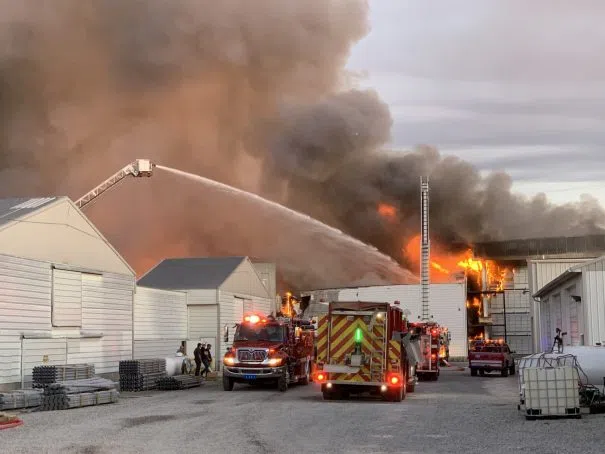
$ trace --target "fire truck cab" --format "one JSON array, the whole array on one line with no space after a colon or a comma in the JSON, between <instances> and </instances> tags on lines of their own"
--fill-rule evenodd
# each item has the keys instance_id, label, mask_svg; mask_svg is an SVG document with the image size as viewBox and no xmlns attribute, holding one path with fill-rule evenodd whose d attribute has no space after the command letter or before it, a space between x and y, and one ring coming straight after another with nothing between
<instances>
[{"instance_id":1,"label":"fire truck cab","mask_svg":"<svg viewBox=\"0 0 605 454\"><path fill-rule=\"evenodd\" d=\"M285 392L290 384L297 383L305 385L309 384L314 358L314 336L313 327L310 322L289 318L266 316L259 314L250 314L245 316L243 321L237 325L232 346L226 353L223 359L224 366L223 375L223 387L225 391L232 391L235 383L257 384L267 382L274 382L280 391Z\"/></svg>"}]
</instances>

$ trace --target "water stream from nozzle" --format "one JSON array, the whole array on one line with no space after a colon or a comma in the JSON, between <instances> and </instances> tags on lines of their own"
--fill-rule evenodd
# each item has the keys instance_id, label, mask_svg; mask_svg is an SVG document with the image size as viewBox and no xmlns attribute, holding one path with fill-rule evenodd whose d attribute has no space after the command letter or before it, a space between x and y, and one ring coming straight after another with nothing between
<instances>
[{"instance_id":1,"label":"water stream from nozzle","mask_svg":"<svg viewBox=\"0 0 605 454\"><path fill-rule=\"evenodd\" d=\"M165 166L159 165L155 165L157 169L164 170L171 173L200 183L213 190L224 192L239 196L253 202L287 215L296 220L303 222L308 226L318 231L327 235L332 239L354 247L374 258L376 264L393 276L399 277L404 282L416 282L418 279L410 271L403 268L394 260L385 254L381 253L378 249L316 219L273 201L264 198L258 195L202 176Z\"/></svg>"}]
</instances>

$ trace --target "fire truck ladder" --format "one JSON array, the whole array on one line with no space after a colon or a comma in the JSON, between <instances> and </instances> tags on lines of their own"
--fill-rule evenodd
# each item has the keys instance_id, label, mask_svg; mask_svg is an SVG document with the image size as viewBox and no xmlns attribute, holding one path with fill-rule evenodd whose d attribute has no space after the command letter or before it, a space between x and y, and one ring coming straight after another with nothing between
<instances>
[{"instance_id":1,"label":"fire truck ladder","mask_svg":"<svg viewBox=\"0 0 605 454\"><path fill-rule=\"evenodd\" d=\"M384 379L384 374L386 367L386 353L387 349L386 342L386 332L388 325L385 320L383 323L384 329L382 330L383 334L374 336L375 341L381 346L381 348L372 352L370 359L370 375L371 382L382 382ZM370 332L373 333L374 321L369 325Z\"/></svg>"},{"instance_id":2,"label":"fire truck ladder","mask_svg":"<svg viewBox=\"0 0 605 454\"><path fill-rule=\"evenodd\" d=\"M429 181L428 177L421 177L421 237L420 268L421 290L422 316L423 321L430 321L429 302L430 280L430 248L429 225Z\"/></svg>"},{"instance_id":3,"label":"fire truck ladder","mask_svg":"<svg viewBox=\"0 0 605 454\"><path fill-rule=\"evenodd\" d=\"M127 165L76 201L75 202L76 206L81 209L94 201L98 197L109 190L115 187L124 180L127 176L140 177L152 177L153 169L156 165L147 159L137 159L137 160Z\"/></svg>"}]
</instances>

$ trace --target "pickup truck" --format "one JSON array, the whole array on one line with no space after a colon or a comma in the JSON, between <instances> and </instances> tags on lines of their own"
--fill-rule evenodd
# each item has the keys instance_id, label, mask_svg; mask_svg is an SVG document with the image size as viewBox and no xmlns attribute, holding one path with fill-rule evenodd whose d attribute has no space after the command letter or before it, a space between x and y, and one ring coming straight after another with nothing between
<instances>
[{"instance_id":1,"label":"pickup truck","mask_svg":"<svg viewBox=\"0 0 605 454\"><path fill-rule=\"evenodd\" d=\"M514 376L515 372L515 364L514 359L508 345L501 341L474 341L471 344L468 356L469 366L471 372L471 376L483 375L487 372L500 371L503 377L507 377L509 373Z\"/></svg>"}]
</instances>

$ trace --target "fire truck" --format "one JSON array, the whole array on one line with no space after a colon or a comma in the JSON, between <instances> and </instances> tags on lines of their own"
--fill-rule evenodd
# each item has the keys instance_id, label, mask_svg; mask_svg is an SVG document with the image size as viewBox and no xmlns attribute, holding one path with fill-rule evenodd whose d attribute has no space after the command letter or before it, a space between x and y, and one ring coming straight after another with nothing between
<instances>
[{"instance_id":1,"label":"fire truck","mask_svg":"<svg viewBox=\"0 0 605 454\"><path fill-rule=\"evenodd\" d=\"M314 381L321 384L321 389L324 399L329 400L364 393L381 396L386 400L400 402L406 397L406 392L416 384L416 376L405 346L407 331L407 324L403 319L403 313L401 309L388 303L366 302L329 302L328 313L318 317L317 341L317 369L314 375Z\"/></svg>"},{"instance_id":2,"label":"fire truck","mask_svg":"<svg viewBox=\"0 0 605 454\"><path fill-rule=\"evenodd\" d=\"M415 322L410 324L410 328L415 335L419 338L421 358L416 370L419 380L438 380L440 372L440 355L442 344L441 340L442 334L442 329L436 322Z\"/></svg>"},{"instance_id":3,"label":"fire truck","mask_svg":"<svg viewBox=\"0 0 605 454\"><path fill-rule=\"evenodd\" d=\"M259 314L250 314L245 316L242 322L237 324L232 345L223 357L223 387L225 391L232 391L235 383L258 384L272 382L276 384L279 391L285 392L290 384L298 383L304 385L309 384L314 358L314 335L313 326L310 322L293 318L266 316Z\"/></svg>"}]
</instances>

